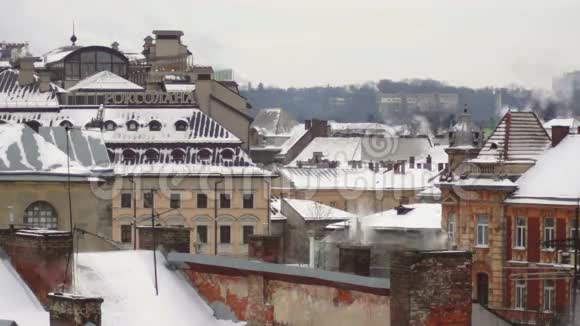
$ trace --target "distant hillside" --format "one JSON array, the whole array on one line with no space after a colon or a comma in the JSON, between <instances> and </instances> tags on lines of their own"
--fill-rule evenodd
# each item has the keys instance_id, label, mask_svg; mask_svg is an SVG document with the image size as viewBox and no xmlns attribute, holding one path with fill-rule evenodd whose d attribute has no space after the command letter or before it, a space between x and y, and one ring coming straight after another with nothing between
<instances>
[{"instance_id":1,"label":"distant hillside","mask_svg":"<svg viewBox=\"0 0 580 326\"><path fill-rule=\"evenodd\" d=\"M435 80L410 80L400 81L382 80L377 83L370 83L363 85L354 85L342 87L326 87L292 88L284 89L259 86L242 92L244 96L248 98L256 111L262 108L280 107L286 110L298 120L314 118L333 120L344 122L365 122L369 121L378 122L377 107L376 99L379 92L390 93L458 93L460 106L467 104L475 119L483 124L494 118L496 109L496 97L492 88L475 89L464 87L454 87ZM531 91L523 89L502 89L502 104L512 107L524 108L529 104L532 95Z\"/></svg>"}]
</instances>

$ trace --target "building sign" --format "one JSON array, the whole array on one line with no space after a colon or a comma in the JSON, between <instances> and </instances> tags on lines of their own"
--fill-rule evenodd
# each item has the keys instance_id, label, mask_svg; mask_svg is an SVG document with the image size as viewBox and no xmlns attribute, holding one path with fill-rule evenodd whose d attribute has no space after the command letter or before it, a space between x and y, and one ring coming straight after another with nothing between
<instances>
[{"instance_id":1,"label":"building sign","mask_svg":"<svg viewBox=\"0 0 580 326\"><path fill-rule=\"evenodd\" d=\"M190 105L194 103L193 93L189 92L126 92L124 93L108 93L104 94L104 104L107 105Z\"/></svg>"}]
</instances>

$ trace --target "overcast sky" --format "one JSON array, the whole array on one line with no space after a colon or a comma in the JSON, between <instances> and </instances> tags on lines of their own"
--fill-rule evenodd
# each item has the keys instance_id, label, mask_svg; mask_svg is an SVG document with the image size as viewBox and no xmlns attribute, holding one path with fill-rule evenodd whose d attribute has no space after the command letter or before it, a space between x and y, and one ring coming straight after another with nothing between
<instances>
[{"instance_id":1,"label":"overcast sky","mask_svg":"<svg viewBox=\"0 0 580 326\"><path fill-rule=\"evenodd\" d=\"M456 85L477 86L520 84L530 87L550 88L552 77L565 71L580 69L580 43L577 38L580 27L580 1L558 0L400 0L297 0L289 1L267 0L165 0L158 1L129 0L14 0L0 12L0 40L30 42L32 54L40 54L59 46L69 44L72 21L76 21L78 43L84 45L120 43L124 50L140 51L144 37L154 29L179 29L185 32L184 41L193 53L196 61L221 67L230 67L251 81L280 86L340 85L381 79L434 78Z\"/></svg>"}]
</instances>

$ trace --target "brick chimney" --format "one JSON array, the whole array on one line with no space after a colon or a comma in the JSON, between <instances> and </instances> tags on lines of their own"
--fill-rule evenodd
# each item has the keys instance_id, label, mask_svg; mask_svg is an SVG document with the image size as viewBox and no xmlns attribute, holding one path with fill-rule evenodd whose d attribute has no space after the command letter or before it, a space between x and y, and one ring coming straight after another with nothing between
<instances>
[{"instance_id":1,"label":"brick chimney","mask_svg":"<svg viewBox=\"0 0 580 326\"><path fill-rule=\"evenodd\" d=\"M68 258L73 249L73 239L70 232L47 230L37 230L13 229L0 230L0 247L4 249L15 269L41 302L46 304L48 293L65 288L70 287L71 281L70 267L67 269Z\"/></svg>"},{"instance_id":2,"label":"brick chimney","mask_svg":"<svg viewBox=\"0 0 580 326\"><path fill-rule=\"evenodd\" d=\"M569 133L569 127L565 126L552 126L552 147L556 147Z\"/></svg>"},{"instance_id":3,"label":"brick chimney","mask_svg":"<svg viewBox=\"0 0 580 326\"><path fill-rule=\"evenodd\" d=\"M88 325L101 326L101 321L102 317L101 310L102 298L94 297L87 297L63 293L48 293L48 309L50 317L50 326L84 326Z\"/></svg>"},{"instance_id":4,"label":"brick chimney","mask_svg":"<svg viewBox=\"0 0 580 326\"><path fill-rule=\"evenodd\" d=\"M40 58L36 57L28 56L17 59L17 66L19 70L19 74L18 81L20 86L24 86L32 84L35 82L34 75L34 63L40 61Z\"/></svg>"}]
</instances>

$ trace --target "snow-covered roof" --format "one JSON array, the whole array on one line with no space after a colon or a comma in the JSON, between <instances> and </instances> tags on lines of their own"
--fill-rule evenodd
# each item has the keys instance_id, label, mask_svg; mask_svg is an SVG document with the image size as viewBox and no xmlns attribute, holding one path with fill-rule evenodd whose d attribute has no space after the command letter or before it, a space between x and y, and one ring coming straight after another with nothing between
<instances>
[{"instance_id":1,"label":"snow-covered roof","mask_svg":"<svg viewBox=\"0 0 580 326\"><path fill-rule=\"evenodd\" d=\"M9 259L0 251L0 294L0 320L12 320L23 326L30 325L49 325L49 314L45 310L34 294L12 266Z\"/></svg>"},{"instance_id":2,"label":"snow-covered roof","mask_svg":"<svg viewBox=\"0 0 580 326\"><path fill-rule=\"evenodd\" d=\"M403 209L399 208L395 208L385 211L369 215L364 217L351 219L348 221L336 223L326 227L329 229L343 229L349 227L354 227L358 222L363 229L384 230L423 230L428 229L441 230L441 204L431 204L422 203L416 204L403 205Z\"/></svg>"},{"instance_id":3,"label":"snow-covered roof","mask_svg":"<svg viewBox=\"0 0 580 326\"><path fill-rule=\"evenodd\" d=\"M66 174L68 170L67 165L67 155L55 145L45 139L30 128L23 124L5 124L0 126L0 155L0 174ZM92 172L76 160L70 159L70 171L72 175L79 176L90 176Z\"/></svg>"},{"instance_id":4,"label":"snow-covered roof","mask_svg":"<svg viewBox=\"0 0 580 326\"><path fill-rule=\"evenodd\" d=\"M183 84L169 83L165 83L164 86L166 91L169 92L194 92L196 88L196 84Z\"/></svg>"},{"instance_id":5,"label":"snow-covered roof","mask_svg":"<svg viewBox=\"0 0 580 326\"><path fill-rule=\"evenodd\" d=\"M296 189L306 190L327 189L371 190L421 190L431 186L432 180L437 174L437 172L421 169L406 169L404 173L397 173L393 170L389 171L381 170L377 172L365 168L357 169L313 168L283 168L278 170L284 178L291 182L291 186Z\"/></svg>"},{"instance_id":6,"label":"snow-covered roof","mask_svg":"<svg viewBox=\"0 0 580 326\"><path fill-rule=\"evenodd\" d=\"M69 92L74 91L119 91L123 92L132 91L143 91L144 88L109 71L100 71L81 80L73 86L68 89Z\"/></svg>"},{"instance_id":7,"label":"snow-covered roof","mask_svg":"<svg viewBox=\"0 0 580 326\"><path fill-rule=\"evenodd\" d=\"M115 174L120 175L139 175L143 176L152 175L150 176L167 175L194 176L214 175L243 176L257 176L268 177L272 176L273 173L252 165L244 166L203 165L201 164L170 164L138 164L132 165L116 164L114 167Z\"/></svg>"},{"instance_id":8,"label":"snow-covered roof","mask_svg":"<svg viewBox=\"0 0 580 326\"><path fill-rule=\"evenodd\" d=\"M544 152L538 159L535 165L523 174L517 181L518 190L514 194L507 202L515 203L577 205L576 199L580 196L580 171L577 167L580 160L580 135L568 135L556 146Z\"/></svg>"},{"instance_id":9,"label":"snow-covered roof","mask_svg":"<svg viewBox=\"0 0 580 326\"><path fill-rule=\"evenodd\" d=\"M549 135L552 135L552 127L557 126L565 126L569 127L569 132L574 134L578 133L578 128L580 125L579 121L573 118L556 118L544 123L544 127Z\"/></svg>"},{"instance_id":10,"label":"snow-covered roof","mask_svg":"<svg viewBox=\"0 0 580 326\"><path fill-rule=\"evenodd\" d=\"M345 122L347 123L333 121L329 121L330 131L331 136L346 135L374 135L395 136L399 134L401 130L400 127L392 127L388 125L379 123L363 122Z\"/></svg>"},{"instance_id":11,"label":"snow-covered roof","mask_svg":"<svg viewBox=\"0 0 580 326\"><path fill-rule=\"evenodd\" d=\"M508 112L501 120L480 151L477 157L478 160L483 161L513 160L528 160L532 161L538 158L550 145L551 141L549 137L537 116L534 112Z\"/></svg>"},{"instance_id":12,"label":"snow-covered roof","mask_svg":"<svg viewBox=\"0 0 580 326\"><path fill-rule=\"evenodd\" d=\"M424 137L411 138L403 137L317 137L311 141L309 145L288 165L296 167L299 161L307 161L312 158L315 152L321 152L324 159L339 162L339 167L342 168L348 167L348 161L354 161L371 162L388 161L407 160L412 156L418 157L429 152L432 146L430 140Z\"/></svg>"},{"instance_id":13,"label":"snow-covered roof","mask_svg":"<svg viewBox=\"0 0 580 326\"><path fill-rule=\"evenodd\" d=\"M58 62L62 60L69 54L75 51L80 48L82 47L80 46L63 46L65 47L60 47L50 51L44 54L42 57L45 64L50 64Z\"/></svg>"},{"instance_id":14,"label":"snow-covered roof","mask_svg":"<svg viewBox=\"0 0 580 326\"><path fill-rule=\"evenodd\" d=\"M345 220L356 217L351 213L320 203L310 200L283 198L282 209L284 214L289 215L284 212L285 207L284 203L290 207L306 221L329 220Z\"/></svg>"},{"instance_id":15,"label":"snow-covered roof","mask_svg":"<svg viewBox=\"0 0 580 326\"><path fill-rule=\"evenodd\" d=\"M270 219L274 221L278 220L279 221L285 220L288 218L282 214L281 211L281 198L278 196L272 195L270 198Z\"/></svg>"},{"instance_id":16,"label":"snow-covered roof","mask_svg":"<svg viewBox=\"0 0 580 326\"><path fill-rule=\"evenodd\" d=\"M57 108L59 107L57 95L59 91L58 87L54 84L50 84L50 90L43 92L40 91L39 86L38 77L34 76L35 82L31 84L23 86L20 85L18 80L20 71L12 69L7 69L7 70L0 72L0 108Z\"/></svg>"},{"instance_id":17,"label":"snow-covered roof","mask_svg":"<svg viewBox=\"0 0 580 326\"><path fill-rule=\"evenodd\" d=\"M240 144L241 140L206 114L199 110L194 108L143 108L127 107L125 108L105 108L103 115L103 120L105 124L109 121L113 121L117 126L116 130L105 132L104 136L107 143L117 142L122 143L148 143L155 142L155 143L172 141L176 142L193 143L223 143ZM154 120L161 123L161 131L149 131L149 124ZM130 121L135 121L140 125L137 131L129 131L126 124ZM181 121L187 123L187 128L184 132L176 130L176 122Z\"/></svg>"},{"instance_id":18,"label":"snow-covered roof","mask_svg":"<svg viewBox=\"0 0 580 326\"><path fill-rule=\"evenodd\" d=\"M259 110L257 114L252 123L252 127L257 129L261 134L266 135L271 135L286 134L290 132L292 128L298 125L298 122L288 115L286 111L280 108L268 108L266 109Z\"/></svg>"},{"instance_id":19,"label":"snow-covered roof","mask_svg":"<svg viewBox=\"0 0 580 326\"><path fill-rule=\"evenodd\" d=\"M515 190L517 186L514 182L506 178L502 179L486 178L472 178L460 178L453 181L448 182L446 181L437 183L440 186L449 186L460 187L465 189L472 188L484 188L488 189L509 190Z\"/></svg>"}]
</instances>

